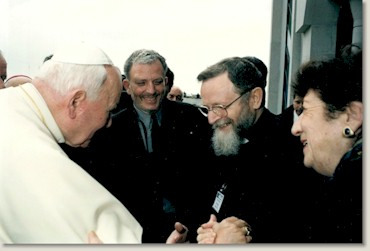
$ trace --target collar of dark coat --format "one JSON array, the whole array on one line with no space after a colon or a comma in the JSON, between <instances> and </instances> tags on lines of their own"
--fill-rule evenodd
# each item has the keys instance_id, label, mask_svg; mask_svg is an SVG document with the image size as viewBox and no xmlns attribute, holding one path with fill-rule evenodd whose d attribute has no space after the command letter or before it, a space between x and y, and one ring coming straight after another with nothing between
<instances>
[{"instance_id":1,"label":"collar of dark coat","mask_svg":"<svg viewBox=\"0 0 370 251\"><path fill-rule=\"evenodd\" d=\"M241 137L248 139L248 140L253 142L258 140L265 139L269 140L270 137L275 137L278 132L278 119L276 115L272 113L266 108L265 107L260 117L254 125L253 125L248 129L241 132Z\"/></svg>"},{"instance_id":2,"label":"collar of dark coat","mask_svg":"<svg viewBox=\"0 0 370 251\"><path fill-rule=\"evenodd\" d=\"M333 175L329 180L332 180L340 176L347 176L347 173L360 172L363 170L351 170L354 168L358 168L362 169L362 164L360 165L355 164L358 163L362 163L362 139L359 139L354 145L346 154L344 154L337 167Z\"/></svg>"}]
</instances>

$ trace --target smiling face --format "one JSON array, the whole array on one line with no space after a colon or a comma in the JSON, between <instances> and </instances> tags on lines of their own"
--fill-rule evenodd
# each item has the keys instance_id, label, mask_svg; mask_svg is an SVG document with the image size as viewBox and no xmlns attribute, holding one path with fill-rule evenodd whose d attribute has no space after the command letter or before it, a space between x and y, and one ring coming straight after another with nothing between
<instances>
[{"instance_id":1,"label":"smiling face","mask_svg":"<svg viewBox=\"0 0 370 251\"><path fill-rule=\"evenodd\" d=\"M333 119L327 118L325 104L314 90L309 90L303 101L303 111L298 120L293 124L292 133L296 136L300 136L300 139L303 145L304 161L304 166L314 168L317 172L326 176L333 176L335 169L343 155L351 148L351 141L343 137L342 132L343 129L346 125L346 117L345 113L340 114L337 118Z\"/></svg>"},{"instance_id":2,"label":"smiling face","mask_svg":"<svg viewBox=\"0 0 370 251\"><path fill-rule=\"evenodd\" d=\"M232 155L237 154L241 143L239 133L242 128L249 128L254 123L256 114L254 110L249 105L249 99L247 103L243 97L227 108L227 116L221 117L212 111L208 111L208 122L212 125L214 132L212 140L213 142L213 148L217 156L218 155ZM219 105L226 106L241 95L235 91L234 86L228 77L227 72L204 81L201 87L202 104L210 109L215 106Z\"/></svg>"},{"instance_id":3,"label":"smiling face","mask_svg":"<svg viewBox=\"0 0 370 251\"><path fill-rule=\"evenodd\" d=\"M133 64L129 74L130 74L129 78L124 80L123 84L128 94L130 94L136 107L144 111L149 112L153 111L158 110L160 104L165 95L165 91L166 79L162 65L160 61L157 60L153 62L148 64L137 63L139 64Z\"/></svg>"}]
</instances>

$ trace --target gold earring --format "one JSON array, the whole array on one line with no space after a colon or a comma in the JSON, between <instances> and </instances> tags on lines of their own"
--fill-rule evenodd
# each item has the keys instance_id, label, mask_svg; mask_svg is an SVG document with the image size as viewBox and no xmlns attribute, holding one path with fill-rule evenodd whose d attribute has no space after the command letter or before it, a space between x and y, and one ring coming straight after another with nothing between
<instances>
[{"instance_id":1,"label":"gold earring","mask_svg":"<svg viewBox=\"0 0 370 251\"><path fill-rule=\"evenodd\" d=\"M353 130L349 127L348 126L344 128L342 132L344 137L349 138L354 136L354 134Z\"/></svg>"}]
</instances>

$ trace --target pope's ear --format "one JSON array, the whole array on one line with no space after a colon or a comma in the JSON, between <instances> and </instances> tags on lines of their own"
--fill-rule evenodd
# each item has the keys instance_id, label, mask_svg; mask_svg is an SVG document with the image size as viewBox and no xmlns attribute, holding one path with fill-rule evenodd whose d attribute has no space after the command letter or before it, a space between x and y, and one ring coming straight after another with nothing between
<instances>
[{"instance_id":1,"label":"pope's ear","mask_svg":"<svg viewBox=\"0 0 370 251\"><path fill-rule=\"evenodd\" d=\"M68 105L68 109L70 118L74 119L77 115L80 108L81 108L82 104L86 99L86 91L82 90L75 90L71 95L69 98Z\"/></svg>"},{"instance_id":2,"label":"pope's ear","mask_svg":"<svg viewBox=\"0 0 370 251\"><path fill-rule=\"evenodd\" d=\"M347 122L351 128L352 130L357 131L361 126L362 128L363 120L363 114L364 110L363 103L358 101L354 101L350 103L347 109L347 113L348 117L347 118Z\"/></svg>"}]
</instances>

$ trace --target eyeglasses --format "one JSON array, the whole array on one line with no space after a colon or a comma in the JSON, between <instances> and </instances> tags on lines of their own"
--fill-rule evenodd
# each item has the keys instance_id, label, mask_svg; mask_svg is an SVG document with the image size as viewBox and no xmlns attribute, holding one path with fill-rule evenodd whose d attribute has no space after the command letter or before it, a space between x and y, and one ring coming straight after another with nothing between
<instances>
[{"instance_id":1,"label":"eyeglasses","mask_svg":"<svg viewBox=\"0 0 370 251\"><path fill-rule=\"evenodd\" d=\"M244 95L250 91L247 91L243 93L238 97L226 106L220 105L214 105L213 107L209 108L206 106L202 106L198 107L198 110L206 117L208 117L209 112L212 111L218 116L220 117L224 117L227 116L227 109Z\"/></svg>"}]
</instances>

